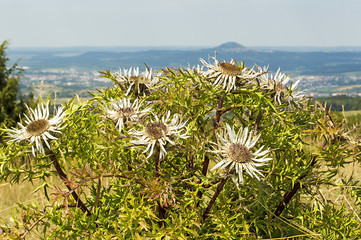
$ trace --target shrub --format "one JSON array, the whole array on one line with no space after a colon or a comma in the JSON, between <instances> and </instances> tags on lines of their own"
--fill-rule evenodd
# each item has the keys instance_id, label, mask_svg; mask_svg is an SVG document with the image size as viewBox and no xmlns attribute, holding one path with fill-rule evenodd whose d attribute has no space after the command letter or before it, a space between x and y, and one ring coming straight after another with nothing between
<instances>
[{"instance_id":1,"label":"shrub","mask_svg":"<svg viewBox=\"0 0 361 240\"><path fill-rule=\"evenodd\" d=\"M75 97L50 117L48 100L29 111L17 129L5 129L8 135L8 144L0 153L1 181L19 182L39 179L49 203L46 207L39 204L19 205L18 209L22 212L22 219L16 218L10 227L4 225L3 236L25 237L30 231L50 239L82 238L105 239L243 239L294 237L324 239L361 238L359 211L360 198L359 183L352 175L342 176L338 173L351 163L358 164L360 160L360 140L344 124L333 119L331 112L321 105L311 105L309 99L297 89L297 83L292 83L290 77L278 71L274 74L268 73L266 68L249 68L235 61L223 62L214 59L214 64L201 60L203 67L173 69L167 68L156 73L147 68L141 74L137 68L116 72L104 71L102 76L114 82L114 87L92 93L92 99L85 101ZM48 177L58 175L62 185L50 186ZM31 156L31 164L23 164L27 156ZM334 188L333 194L326 194L329 188Z\"/></svg>"}]
</instances>

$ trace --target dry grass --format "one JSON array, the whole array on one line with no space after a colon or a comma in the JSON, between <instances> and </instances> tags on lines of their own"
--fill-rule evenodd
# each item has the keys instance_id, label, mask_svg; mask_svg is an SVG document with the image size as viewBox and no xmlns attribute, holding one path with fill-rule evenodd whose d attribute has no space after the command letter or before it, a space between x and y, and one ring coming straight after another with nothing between
<instances>
[{"instance_id":1,"label":"dry grass","mask_svg":"<svg viewBox=\"0 0 361 240\"><path fill-rule=\"evenodd\" d=\"M17 203L28 204L37 203L45 206L49 203L44 195L44 191L40 190L36 192L34 192L40 183L39 181L34 181L34 185L27 181L22 183L10 185L9 183L4 183L0 184L0 218L6 222L8 222L12 216L18 214L15 210L17 207ZM50 182L59 182L55 179L50 179Z\"/></svg>"},{"instance_id":2,"label":"dry grass","mask_svg":"<svg viewBox=\"0 0 361 240\"><path fill-rule=\"evenodd\" d=\"M50 195L50 203L45 197L43 189L35 192L36 188L41 185L41 181L37 180L34 180L32 185L28 180L18 184L14 184L4 183L0 184L0 225L6 225L10 227L12 226L12 218L19 220L22 219L25 213L20 211L19 212L18 203L26 205L33 204L39 206L42 208L51 204L53 197ZM46 180L49 184L63 188L63 183L56 177L51 177ZM37 231L32 231L26 234L26 239L32 240L39 239L43 239ZM18 234L23 233L24 229L16 229L18 230L11 229ZM5 239L14 239L10 237L11 236L6 237L0 234L0 240ZM52 190L48 188L48 195L51 194ZM0 230L1 233L1 227Z\"/></svg>"}]
</instances>

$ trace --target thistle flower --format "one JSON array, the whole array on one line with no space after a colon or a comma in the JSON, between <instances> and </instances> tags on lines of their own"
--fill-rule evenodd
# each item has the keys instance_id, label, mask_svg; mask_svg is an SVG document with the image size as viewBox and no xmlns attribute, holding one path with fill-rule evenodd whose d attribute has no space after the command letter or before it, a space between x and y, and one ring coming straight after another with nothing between
<instances>
[{"instance_id":1,"label":"thistle flower","mask_svg":"<svg viewBox=\"0 0 361 240\"><path fill-rule=\"evenodd\" d=\"M124 85L124 87L128 89L127 90L126 95L128 95L132 89L135 94L145 93L159 82L159 79L156 75L154 78L153 74L152 69L148 69L140 74L139 69L139 67L133 68L132 67L129 69L123 69L123 73L121 69L119 71L112 74L114 78L116 78L119 83Z\"/></svg>"},{"instance_id":2,"label":"thistle flower","mask_svg":"<svg viewBox=\"0 0 361 240\"><path fill-rule=\"evenodd\" d=\"M156 121L152 121L145 125L144 129L141 131L133 131L132 134L138 136L138 140L132 141L133 144L140 145L147 145L147 147L143 153L149 152L147 158L150 158L154 152L155 145L158 144L160 149L159 159L164 158L167 153L165 146L167 142L173 145L176 143L171 139L174 136L183 139L190 137L185 134L187 133L181 133L185 126L187 121L182 123L179 118L178 115L174 115L172 120L170 122L170 116L172 112L168 111L167 115L163 116L161 120L158 116L154 115Z\"/></svg>"},{"instance_id":3,"label":"thistle flower","mask_svg":"<svg viewBox=\"0 0 361 240\"><path fill-rule=\"evenodd\" d=\"M243 128L240 128L237 134L235 132L234 127L231 128L227 123L226 127L228 132L224 131L219 134L217 133L218 144L215 144L214 150L209 152L217 153L220 160L211 170L211 171L218 168L222 169L227 168L228 172L232 174L232 177L236 184L244 182L243 175L244 170L252 177L259 179L258 175L263 176L262 173L257 170L257 167L263 166L267 162L273 158L266 158L270 150L263 150L264 146L255 151L251 151L260 137L260 134L256 136L253 136L253 131L249 131L247 127Z\"/></svg>"},{"instance_id":4,"label":"thistle flower","mask_svg":"<svg viewBox=\"0 0 361 240\"><path fill-rule=\"evenodd\" d=\"M203 68L203 66L197 65L195 66L191 66L193 67L188 66L187 69L187 71L194 72L192 73L198 74L202 74L204 73Z\"/></svg>"},{"instance_id":5,"label":"thistle flower","mask_svg":"<svg viewBox=\"0 0 361 240\"><path fill-rule=\"evenodd\" d=\"M245 84L260 75L252 69L246 68L242 68L235 64L234 59L229 62L220 62L215 58L213 58L215 62L214 65L209 63L202 59L200 59L201 63L205 65L208 69L208 71L204 72L204 76L211 78L216 78L213 84L217 86L221 86L226 92L230 92L232 90L236 89L236 85L237 81L241 81Z\"/></svg>"},{"instance_id":6,"label":"thistle flower","mask_svg":"<svg viewBox=\"0 0 361 240\"><path fill-rule=\"evenodd\" d=\"M62 132L58 130L64 129L65 125L62 125L66 114L63 107L60 107L57 111L56 115L51 119L49 119L49 102L47 102L45 106L43 102L38 104L37 108L33 109L29 109L30 111L29 116L25 115L26 120L25 121L26 125L19 123L20 129L13 128L11 129L7 129L8 135L11 139L7 142L19 142L25 140L32 144L32 152L35 157L35 148L44 155L45 151L43 144L44 142L48 149L51 149L49 142L51 140L58 139L51 134L58 133Z\"/></svg>"},{"instance_id":7,"label":"thistle flower","mask_svg":"<svg viewBox=\"0 0 361 240\"><path fill-rule=\"evenodd\" d=\"M108 106L104 105L103 106L104 109L107 115L112 119L116 121L116 127L118 127L120 132L121 131L124 125L125 121L136 121L142 116L150 111L151 109L152 108L148 107L142 110L140 110L141 106L137 98L133 103L131 103L130 98L124 98L117 101L116 101L112 99L112 108L108 108Z\"/></svg>"},{"instance_id":8,"label":"thistle flower","mask_svg":"<svg viewBox=\"0 0 361 240\"><path fill-rule=\"evenodd\" d=\"M303 100L304 98L304 93L300 91L297 91L297 86L300 80L296 81L295 83L291 83L289 87L285 85L290 81L290 76L280 72L279 68L276 73L274 75L270 74L267 73L260 76L260 84L262 89L268 92L273 92L274 94L274 101L279 104L286 102L290 103L293 102L297 104Z\"/></svg>"}]
</instances>

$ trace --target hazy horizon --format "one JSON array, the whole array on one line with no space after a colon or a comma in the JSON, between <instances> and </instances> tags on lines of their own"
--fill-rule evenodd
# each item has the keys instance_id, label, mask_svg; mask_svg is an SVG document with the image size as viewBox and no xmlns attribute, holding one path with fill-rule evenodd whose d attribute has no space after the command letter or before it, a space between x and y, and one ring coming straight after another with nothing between
<instances>
[{"instance_id":1,"label":"hazy horizon","mask_svg":"<svg viewBox=\"0 0 361 240\"><path fill-rule=\"evenodd\" d=\"M181 45L155 46L148 45L140 46L99 46L88 46L84 45L74 46L66 46L58 47L46 46L30 47L32 46L24 47L12 46L11 43L8 47L10 52L17 51L42 51L46 52L61 51L104 51L119 52L124 51L135 52L139 51L160 50L183 50L187 51L207 49L215 48L221 45L230 42L227 42L216 45L209 46ZM361 46L321 46L248 46L239 43L244 47L250 50L262 50L267 51L271 50L288 51L301 51L299 52L308 51L343 51L347 52L352 51L361 51Z\"/></svg>"},{"instance_id":2,"label":"hazy horizon","mask_svg":"<svg viewBox=\"0 0 361 240\"><path fill-rule=\"evenodd\" d=\"M217 45L145 45L90 45L78 45L56 46L12 46L11 41L6 40L9 44L9 48L21 49L22 48L59 48L120 48L118 47L127 48L182 48L204 48L202 47L209 48L216 47L222 44L227 43L232 41L220 43ZM271 48L269 47L292 48L351 48L355 47L356 48L361 47L361 45L334 45L330 46L324 45L246 45L238 43L247 48L259 48L264 47Z\"/></svg>"}]
</instances>

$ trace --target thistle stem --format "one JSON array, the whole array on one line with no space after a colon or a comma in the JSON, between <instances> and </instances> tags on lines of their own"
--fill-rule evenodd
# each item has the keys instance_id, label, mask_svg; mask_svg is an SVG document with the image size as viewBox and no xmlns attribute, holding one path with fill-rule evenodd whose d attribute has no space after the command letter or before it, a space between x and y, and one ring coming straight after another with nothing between
<instances>
[{"instance_id":1,"label":"thistle stem","mask_svg":"<svg viewBox=\"0 0 361 240\"><path fill-rule=\"evenodd\" d=\"M157 207L159 219L166 219L165 218L166 209L161 205L161 204L159 200L157 202ZM159 227L163 227L164 226L164 222L165 221L161 220L158 223Z\"/></svg>"},{"instance_id":2,"label":"thistle stem","mask_svg":"<svg viewBox=\"0 0 361 240\"><path fill-rule=\"evenodd\" d=\"M219 125L220 119L222 115L222 114L226 112L222 110L223 104L224 99L226 95L226 93L225 93L220 96L217 103L216 113L214 118L213 121L214 130L216 130ZM210 160L208 156L205 156L204 159L202 171L202 173L205 177L207 174L207 172ZM197 194L198 199L201 199L203 194L200 190ZM200 203L198 200L197 207L198 207Z\"/></svg>"},{"instance_id":3,"label":"thistle stem","mask_svg":"<svg viewBox=\"0 0 361 240\"><path fill-rule=\"evenodd\" d=\"M217 106L216 113L214 119L214 129L216 129L219 125L220 120L221 116L224 112L222 112L223 102L226 94L222 94L224 95L220 96L218 101Z\"/></svg>"},{"instance_id":4,"label":"thistle stem","mask_svg":"<svg viewBox=\"0 0 361 240\"><path fill-rule=\"evenodd\" d=\"M71 186L67 176L62 169L56 157L55 153L50 150L49 151L50 155L49 157L53 164L57 172L61 179L64 183L68 189L71 193L76 203L84 213L87 213L87 216L91 216L92 214L81 200L76 192L74 191L73 190Z\"/></svg>"},{"instance_id":5,"label":"thistle stem","mask_svg":"<svg viewBox=\"0 0 361 240\"><path fill-rule=\"evenodd\" d=\"M217 186L217 188L213 196L208 204L208 205L204 212L202 216L202 221L203 221L207 218L212 207L215 201L219 195L220 193L223 189L225 184L228 179L228 177L226 177L222 179Z\"/></svg>"},{"instance_id":6,"label":"thistle stem","mask_svg":"<svg viewBox=\"0 0 361 240\"><path fill-rule=\"evenodd\" d=\"M313 157L312 157L310 165L309 164L310 169L308 172L298 178L297 182L296 182L291 190L291 191L285 193L283 197L283 201L280 202L277 207L272 218L273 220L276 216L279 217L287 205L291 200L293 197L302 186L301 187L301 182L307 175L312 169L314 166L316 164L318 155L317 155Z\"/></svg>"},{"instance_id":7,"label":"thistle stem","mask_svg":"<svg viewBox=\"0 0 361 240\"><path fill-rule=\"evenodd\" d=\"M157 155L156 153L154 158L155 164L155 178L159 178L160 175L159 170L160 165L159 152Z\"/></svg>"},{"instance_id":8,"label":"thistle stem","mask_svg":"<svg viewBox=\"0 0 361 240\"><path fill-rule=\"evenodd\" d=\"M125 149L125 151L128 156L128 163L127 161L128 168L127 166L128 171L132 171L132 164L133 166L132 162L131 153L131 149ZM127 129L127 122L124 122L124 125L122 131L121 129L121 133L125 136L126 136L124 129Z\"/></svg>"},{"instance_id":9,"label":"thistle stem","mask_svg":"<svg viewBox=\"0 0 361 240\"><path fill-rule=\"evenodd\" d=\"M208 165L209 167L209 162L210 160L208 156L205 156L204 159L202 171L202 173L205 177L207 175ZM197 203L197 207L198 207L200 203L200 199L202 198L203 194L203 192L199 190L197 194L197 198L199 199Z\"/></svg>"},{"instance_id":10,"label":"thistle stem","mask_svg":"<svg viewBox=\"0 0 361 240\"><path fill-rule=\"evenodd\" d=\"M156 151L154 155L155 169L155 177L157 181L159 181L160 173L160 171L159 173L161 159L160 158L160 151ZM161 204L160 200L157 200L157 208L159 220L160 219L165 219L166 210ZM165 221L161 220L158 223L159 227L163 227L164 226L164 222Z\"/></svg>"}]
</instances>

